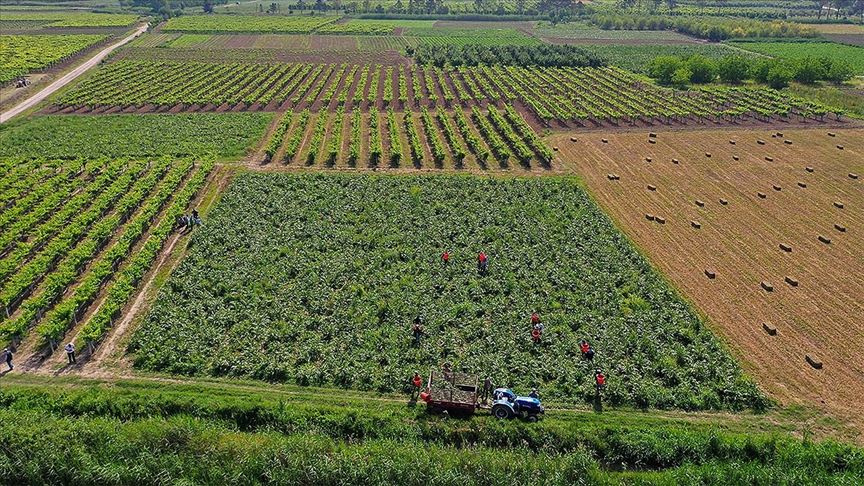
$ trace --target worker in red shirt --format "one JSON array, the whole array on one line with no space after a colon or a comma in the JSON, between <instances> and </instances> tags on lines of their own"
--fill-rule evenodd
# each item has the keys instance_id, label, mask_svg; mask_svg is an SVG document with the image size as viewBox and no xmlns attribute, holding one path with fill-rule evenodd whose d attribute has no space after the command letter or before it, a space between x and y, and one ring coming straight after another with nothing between
<instances>
[{"instance_id":1,"label":"worker in red shirt","mask_svg":"<svg viewBox=\"0 0 864 486\"><path fill-rule=\"evenodd\" d=\"M450 255L449 251L446 250L442 253L441 258L441 259L444 265L446 265L449 263Z\"/></svg>"},{"instance_id":2,"label":"worker in red shirt","mask_svg":"<svg viewBox=\"0 0 864 486\"><path fill-rule=\"evenodd\" d=\"M599 394L601 390L605 385L605 376L599 368L595 372L595 382L597 393Z\"/></svg>"},{"instance_id":3,"label":"worker in red shirt","mask_svg":"<svg viewBox=\"0 0 864 486\"><path fill-rule=\"evenodd\" d=\"M540 323L540 318L538 313L537 312L533 312L530 317L532 326L535 326Z\"/></svg>"},{"instance_id":4,"label":"worker in red shirt","mask_svg":"<svg viewBox=\"0 0 864 486\"><path fill-rule=\"evenodd\" d=\"M535 344L539 344L541 340L542 330L537 327L534 327L531 332L531 336L532 340Z\"/></svg>"},{"instance_id":5,"label":"worker in red shirt","mask_svg":"<svg viewBox=\"0 0 864 486\"><path fill-rule=\"evenodd\" d=\"M593 347L589 345L587 341L583 339L580 343L580 351L582 355L583 359L585 359L589 361L593 360L595 353Z\"/></svg>"},{"instance_id":6,"label":"worker in red shirt","mask_svg":"<svg viewBox=\"0 0 864 486\"><path fill-rule=\"evenodd\" d=\"M488 258L485 252L481 251L478 255L478 270L481 274L485 274L488 269Z\"/></svg>"},{"instance_id":7,"label":"worker in red shirt","mask_svg":"<svg viewBox=\"0 0 864 486\"><path fill-rule=\"evenodd\" d=\"M419 396L422 385L422 379L418 372L415 372L413 376L411 381L413 386L411 398L412 401L416 401Z\"/></svg>"}]
</instances>

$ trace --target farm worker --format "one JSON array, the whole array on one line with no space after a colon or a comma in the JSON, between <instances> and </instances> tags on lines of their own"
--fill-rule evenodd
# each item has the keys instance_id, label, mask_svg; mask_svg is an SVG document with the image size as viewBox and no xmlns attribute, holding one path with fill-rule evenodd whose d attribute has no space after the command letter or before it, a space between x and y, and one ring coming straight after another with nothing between
<instances>
[{"instance_id":1,"label":"farm worker","mask_svg":"<svg viewBox=\"0 0 864 486\"><path fill-rule=\"evenodd\" d=\"M451 381L452 377L452 366L449 362L445 362L442 366L442 370L444 378L447 381Z\"/></svg>"},{"instance_id":2,"label":"farm worker","mask_svg":"<svg viewBox=\"0 0 864 486\"><path fill-rule=\"evenodd\" d=\"M605 376L599 368L595 372L595 383L598 394L605 385Z\"/></svg>"},{"instance_id":3,"label":"farm worker","mask_svg":"<svg viewBox=\"0 0 864 486\"><path fill-rule=\"evenodd\" d=\"M478 270L481 274L485 274L488 269L488 258L485 252L481 251L478 255Z\"/></svg>"},{"instance_id":4,"label":"farm worker","mask_svg":"<svg viewBox=\"0 0 864 486\"><path fill-rule=\"evenodd\" d=\"M542 331L539 329L535 327L532 331L531 333L531 337L534 343L539 343L541 339Z\"/></svg>"},{"instance_id":5,"label":"farm worker","mask_svg":"<svg viewBox=\"0 0 864 486\"><path fill-rule=\"evenodd\" d=\"M584 357L588 351L589 351L590 347L586 340L584 338L580 343L580 351L583 356Z\"/></svg>"},{"instance_id":6,"label":"farm worker","mask_svg":"<svg viewBox=\"0 0 864 486\"><path fill-rule=\"evenodd\" d=\"M536 311L531 314L531 322L532 326L535 326L541 322L540 319L539 315Z\"/></svg>"},{"instance_id":7,"label":"farm worker","mask_svg":"<svg viewBox=\"0 0 864 486\"><path fill-rule=\"evenodd\" d=\"M412 327L413 341L415 345L419 345L420 340L424 333L424 330L421 321L420 317L416 317Z\"/></svg>"},{"instance_id":8,"label":"farm worker","mask_svg":"<svg viewBox=\"0 0 864 486\"><path fill-rule=\"evenodd\" d=\"M74 343L70 342L66 344L64 348L67 354L68 363L71 364L76 363L75 352L75 348Z\"/></svg>"},{"instance_id":9,"label":"farm worker","mask_svg":"<svg viewBox=\"0 0 864 486\"><path fill-rule=\"evenodd\" d=\"M450 255L449 251L445 250L442 254L441 257L443 264L446 265L449 263Z\"/></svg>"},{"instance_id":10,"label":"farm worker","mask_svg":"<svg viewBox=\"0 0 864 486\"><path fill-rule=\"evenodd\" d=\"M416 401L416 400L419 395L422 385L422 379L418 372L415 371L411 381L413 386L412 393L412 401Z\"/></svg>"},{"instance_id":11,"label":"farm worker","mask_svg":"<svg viewBox=\"0 0 864 486\"><path fill-rule=\"evenodd\" d=\"M538 388L533 388L529 395L529 397L537 399L539 399L539 393L537 389Z\"/></svg>"},{"instance_id":12,"label":"farm worker","mask_svg":"<svg viewBox=\"0 0 864 486\"><path fill-rule=\"evenodd\" d=\"M197 209L196 209L192 211L191 220L195 225L202 225L202 221L197 211Z\"/></svg>"},{"instance_id":13,"label":"farm worker","mask_svg":"<svg viewBox=\"0 0 864 486\"><path fill-rule=\"evenodd\" d=\"M13 354L11 350L9 348L5 348L3 352L8 369L10 371L14 369L12 362L13 358Z\"/></svg>"},{"instance_id":14,"label":"farm worker","mask_svg":"<svg viewBox=\"0 0 864 486\"><path fill-rule=\"evenodd\" d=\"M483 383L482 400L484 404L487 403L489 397L493 389L493 385L491 377L487 376Z\"/></svg>"}]
</instances>

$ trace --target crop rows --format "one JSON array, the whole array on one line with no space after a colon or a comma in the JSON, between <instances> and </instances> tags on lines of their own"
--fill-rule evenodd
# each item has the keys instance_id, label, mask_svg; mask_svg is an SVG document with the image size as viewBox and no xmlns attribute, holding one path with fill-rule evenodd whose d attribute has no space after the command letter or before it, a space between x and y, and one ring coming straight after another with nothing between
<instances>
[{"instance_id":1,"label":"crop rows","mask_svg":"<svg viewBox=\"0 0 864 486\"><path fill-rule=\"evenodd\" d=\"M58 104L68 110L86 110L101 106L156 107L161 110L189 107L199 110L236 109L264 110L313 108L325 107L332 111L341 106L366 110L373 105L382 110L392 107L398 110L443 104L446 108L480 106L490 103L518 104L543 123L559 122L587 126L628 123L681 123L710 120L721 122L750 117L761 119L782 116L814 117L828 112L826 108L766 89L716 88L712 90L678 91L643 82L633 75L618 68L531 68L511 66L462 66L454 68L334 64L266 64L234 63L119 61L104 69L61 98Z\"/></svg>"},{"instance_id":2,"label":"crop rows","mask_svg":"<svg viewBox=\"0 0 864 486\"><path fill-rule=\"evenodd\" d=\"M192 15L172 18L167 23L162 30L166 32L190 32L213 33L251 32L266 33L306 34L321 27L336 21L337 17L314 16L293 17L283 16L250 16L228 15L197 16Z\"/></svg>"},{"instance_id":3,"label":"crop rows","mask_svg":"<svg viewBox=\"0 0 864 486\"><path fill-rule=\"evenodd\" d=\"M272 381L384 391L401 390L412 370L426 370L448 360L458 369L495 377L496 382L522 389L539 387L545 398L591 400L593 368L601 365L611 377L604 402L666 408L738 408L761 402L759 393L712 333L619 232L573 178L434 177L358 174L282 174L246 172L238 175L208 219L187 256L162 290L130 343L138 368L184 374L242 376ZM531 343L529 315L538 310L546 327L541 344ZM593 364L578 358L578 342L587 337L600 350ZM481 249L491 256L488 275L478 275L474 259ZM412 347L411 322L420 315L427 333ZM445 267L438 257L445 248L453 254ZM421 132L416 116L410 122Z\"/></svg>"},{"instance_id":4,"label":"crop rows","mask_svg":"<svg viewBox=\"0 0 864 486\"><path fill-rule=\"evenodd\" d=\"M81 35L0 35L0 51L2 55L0 59L0 85L30 72L50 67L67 59L71 56L105 39L106 35Z\"/></svg>"},{"instance_id":5,"label":"crop rows","mask_svg":"<svg viewBox=\"0 0 864 486\"><path fill-rule=\"evenodd\" d=\"M327 167L377 167L385 160L388 167L442 168L446 167L463 168L467 162L474 167L486 169L490 161L497 162L501 168L509 168L511 160L517 162L527 171L535 167L550 167L552 163L552 152L518 112L509 107L502 112L491 106L485 111L473 106L470 118L461 109L449 110L441 108L430 110L423 106L419 114L409 111L396 112L391 107L383 113L374 108L367 113L357 110L346 111L341 105L336 112L320 111L314 114L305 109L299 117L286 116L279 123L272 137L266 144L263 164L287 164L311 166L321 163Z\"/></svg>"},{"instance_id":6,"label":"crop rows","mask_svg":"<svg viewBox=\"0 0 864 486\"><path fill-rule=\"evenodd\" d=\"M41 22L40 27L61 28L100 27L125 27L136 21L138 15L92 13L64 12L60 11L48 12L33 11L29 12L19 11L2 11L2 18L3 22Z\"/></svg>"},{"instance_id":7,"label":"crop rows","mask_svg":"<svg viewBox=\"0 0 864 486\"><path fill-rule=\"evenodd\" d=\"M141 162L118 159L56 162L34 159L17 165L29 169L26 186L8 178L22 176L13 171L3 176L0 194L6 202L0 205L0 220L4 225L0 256L0 341L20 340L32 334L38 345L56 346L87 312L94 302L101 301L94 317L88 319L79 344L96 343L107 328L105 317L114 318L136 287L137 279L151 266L153 251L158 252L174 225L177 214L188 206L189 195L197 192L212 163L196 166L190 160Z\"/></svg>"}]
</instances>

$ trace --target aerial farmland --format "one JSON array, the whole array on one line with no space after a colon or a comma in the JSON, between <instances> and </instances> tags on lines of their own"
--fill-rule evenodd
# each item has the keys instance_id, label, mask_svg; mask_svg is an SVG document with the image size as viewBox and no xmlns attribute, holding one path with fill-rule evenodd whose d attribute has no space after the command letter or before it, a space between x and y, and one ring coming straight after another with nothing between
<instances>
[{"instance_id":1,"label":"aerial farmland","mask_svg":"<svg viewBox=\"0 0 864 486\"><path fill-rule=\"evenodd\" d=\"M0 484L861 484L864 480L864 103L862 1L827 7L796 1L626 3L521 1L251 2L4 2L0 4L0 453Z\"/></svg>"}]
</instances>

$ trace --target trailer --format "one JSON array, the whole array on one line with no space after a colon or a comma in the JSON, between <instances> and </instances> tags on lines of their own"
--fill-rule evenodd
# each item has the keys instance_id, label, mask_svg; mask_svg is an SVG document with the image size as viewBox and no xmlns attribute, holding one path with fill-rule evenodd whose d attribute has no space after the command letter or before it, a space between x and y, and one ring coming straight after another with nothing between
<instances>
[{"instance_id":1,"label":"trailer","mask_svg":"<svg viewBox=\"0 0 864 486\"><path fill-rule=\"evenodd\" d=\"M439 371L433 369L430 373L426 390L420 394L420 399L424 401L430 411L445 411L449 413L472 414L479 407L478 398L478 376L455 372Z\"/></svg>"}]
</instances>

